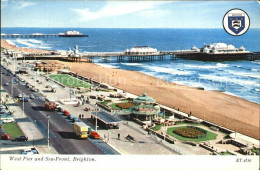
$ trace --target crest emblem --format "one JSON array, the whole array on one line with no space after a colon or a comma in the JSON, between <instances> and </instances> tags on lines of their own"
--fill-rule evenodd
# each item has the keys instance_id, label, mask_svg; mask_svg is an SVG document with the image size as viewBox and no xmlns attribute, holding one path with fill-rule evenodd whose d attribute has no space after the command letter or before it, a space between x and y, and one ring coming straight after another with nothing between
<instances>
[{"instance_id":1,"label":"crest emblem","mask_svg":"<svg viewBox=\"0 0 260 170\"><path fill-rule=\"evenodd\" d=\"M245 27L245 17L243 16L229 16L228 19L228 25L229 29L235 33L235 34L239 34Z\"/></svg>"},{"instance_id":2,"label":"crest emblem","mask_svg":"<svg viewBox=\"0 0 260 170\"><path fill-rule=\"evenodd\" d=\"M250 21L248 16L247 13L240 9L233 9L229 11L225 14L225 15L223 19L223 26L226 32L232 35L237 36L244 34L248 29L250 24Z\"/></svg>"}]
</instances>

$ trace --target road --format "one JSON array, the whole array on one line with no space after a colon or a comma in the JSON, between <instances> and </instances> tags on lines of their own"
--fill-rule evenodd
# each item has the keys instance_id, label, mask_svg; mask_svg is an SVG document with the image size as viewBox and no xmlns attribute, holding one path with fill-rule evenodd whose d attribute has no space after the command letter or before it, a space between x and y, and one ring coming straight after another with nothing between
<instances>
[{"instance_id":1,"label":"road","mask_svg":"<svg viewBox=\"0 0 260 170\"><path fill-rule=\"evenodd\" d=\"M37 99L33 99L28 102L25 102L24 107L25 114L29 117L32 121L41 122L46 129L48 122L47 115L50 115L50 128L51 134L50 143L56 150L60 154L118 154L117 152L107 146L104 147L110 149L106 149L108 150L99 147L98 145L95 145L91 139L81 140L75 138L72 125L67 121L57 112L46 111L44 108L44 104L43 95L36 93L33 94L38 97ZM25 86L18 83L13 86L13 92L14 96L17 96L23 92L26 94L31 94L32 92ZM7 76L6 74L1 74L2 81L3 85L7 82L9 82L10 86L3 86L6 91L11 94L11 85L10 83L14 75ZM22 102L18 102L18 104L22 109ZM1 66L1 71L6 72L2 67ZM39 130L42 131L44 130Z\"/></svg>"}]
</instances>

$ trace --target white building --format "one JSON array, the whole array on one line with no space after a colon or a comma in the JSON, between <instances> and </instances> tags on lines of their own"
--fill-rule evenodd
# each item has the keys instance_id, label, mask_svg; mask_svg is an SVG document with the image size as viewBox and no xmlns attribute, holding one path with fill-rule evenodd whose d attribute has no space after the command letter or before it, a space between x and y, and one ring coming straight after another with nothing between
<instances>
[{"instance_id":1,"label":"white building","mask_svg":"<svg viewBox=\"0 0 260 170\"><path fill-rule=\"evenodd\" d=\"M130 49L125 50L125 53L128 54L138 54L136 55L145 54L157 54L159 53L157 49L155 48L151 48L148 46L134 46L134 47L129 50Z\"/></svg>"},{"instance_id":2,"label":"white building","mask_svg":"<svg viewBox=\"0 0 260 170\"><path fill-rule=\"evenodd\" d=\"M214 54L225 53L247 53L250 51L246 51L246 49L242 46L239 48L235 48L235 46L226 44L224 43L212 43L214 44L204 45L204 46L202 50L203 53L210 53Z\"/></svg>"}]
</instances>

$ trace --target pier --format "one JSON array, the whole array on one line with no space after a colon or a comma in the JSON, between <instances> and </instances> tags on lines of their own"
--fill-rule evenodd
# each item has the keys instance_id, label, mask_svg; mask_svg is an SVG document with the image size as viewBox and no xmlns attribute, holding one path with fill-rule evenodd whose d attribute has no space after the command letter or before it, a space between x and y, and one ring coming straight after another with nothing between
<instances>
[{"instance_id":1,"label":"pier","mask_svg":"<svg viewBox=\"0 0 260 170\"><path fill-rule=\"evenodd\" d=\"M39 38L54 37L59 37L59 34L44 34L38 33L40 34L34 33L36 34L1 34L1 38Z\"/></svg>"},{"instance_id":2,"label":"pier","mask_svg":"<svg viewBox=\"0 0 260 170\"><path fill-rule=\"evenodd\" d=\"M79 53L77 44L74 51L49 51L42 53L34 53L10 52L6 51L6 53L12 57L16 58L19 60L63 60L77 62L82 62L80 61L89 62L93 63L95 58L101 58L105 62L109 62L111 59L116 57L118 62L126 62L124 61L133 62L140 62L151 61L164 60L166 56L170 56L171 61L179 58L192 60L211 61L239 60L260 60L260 52L254 52L246 51L240 48L240 51L231 52L213 53L206 53L201 50L193 48L194 49L186 50L164 51L159 51L155 48L151 48L147 46L136 46L130 49L126 49L125 51L117 52L89 52Z\"/></svg>"}]
</instances>

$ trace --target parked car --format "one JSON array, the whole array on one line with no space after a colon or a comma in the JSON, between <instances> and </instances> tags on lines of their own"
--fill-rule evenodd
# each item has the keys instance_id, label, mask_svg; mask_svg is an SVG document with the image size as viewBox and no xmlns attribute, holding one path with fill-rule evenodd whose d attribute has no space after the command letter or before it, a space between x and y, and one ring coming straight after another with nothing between
<instances>
[{"instance_id":1,"label":"parked car","mask_svg":"<svg viewBox=\"0 0 260 170\"><path fill-rule=\"evenodd\" d=\"M28 137L24 136L21 136L19 137L11 140L14 141L28 141Z\"/></svg>"},{"instance_id":2,"label":"parked car","mask_svg":"<svg viewBox=\"0 0 260 170\"><path fill-rule=\"evenodd\" d=\"M30 94L29 98L30 96L30 99L35 99L35 96L32 94Z\"/></svg>"},{"instance_id":3,"label":"parked car","mask_svg":"<svg viewBox=\"0 0 260 170\"><path fill-rule=\"evenodd\" d=\"M8 86L9 86L9 83L8 82L3 85Z\"/></svg>"},{"instance_id":4,"label":"parked car","mask_svg":"<svg viewBox=\"0 0 260 170\"><path fill-rule=\"evenodd\" d=\"M73 120L74 116L71 114L67 117L71 120Z\"/></svg>"},{"instance_id":5,"label":"parked car","mask_svg":"<svg viewBox=\"0 0 260 170\"><path fill-rule=\"evenodd\" d=\"M6 106L2 105L0 105L0 109L6 109Z\"/></svg>"},{"instance_id":6,"label":"parked car","mask_svg":"<svg viewBox=\"0 0 260 170\"><path fill-rule=\"evenodd\" d=\"M24 96L24 98L20 98L20 102L21 100L23 102L24 99L24 103L25 102L29 102L29 97L28 96Z\"/></svg>"},{"instance_id":7,"label":"parked car","mask_svg":"<svg viewBox=\"0 0 260 170\"><path fill-rule=\"evenodd\" d=\"M22 98L23 96L24 95L20 94L19 93L18 98Z\"/></svg>"},{"instance_id":8,"label":"parked car","mask_svg":"<svg viewBox=\"0 0 260 170\"><path fill-rule=\"evenodd\" d=\"M3 140L10 140L11 139L11 135L7 134L0 134L0 139Z\"/></svg>"},{"instance_id":9,"label":"parked car","mask_svg":"<svg viewBox=\"0 0 260 170\"><path fill-rule=\"evenodd\" d=\"M65 116L69 116L71 114L66 110L63 111L63 112Z\"/></svg>"},{"instance_id":10,"label":"parked car","mask_svg":"<svg viewBox=\"0 0 260 170\"><path fill-rule=\"evenodd\" d=\"M95 139L99 139L100 137L100 136L97 132L93 131L91 131L89 135L91 138Z\"/></svg>"},{"instance_id":11,"label":"parked car","mask_svg":"<svg viewBox=\"0 0 260 170\"><path fill-rule=\"evenodd\" d=\"M21 154L26 155L32 155L35 154L31 151L33 150L28 149L26 149L22 151Z\"/></svg>"},{"instance_id":12,"label":"parked car","mask_svg":"<svg viewBox=\"0 0 260 170\"><path fill-rule=\"evenodd\" d=\"M73 117L72 120L74 122L79 122L79 119L75 117Z\"/></svg>"}]
</instances>

